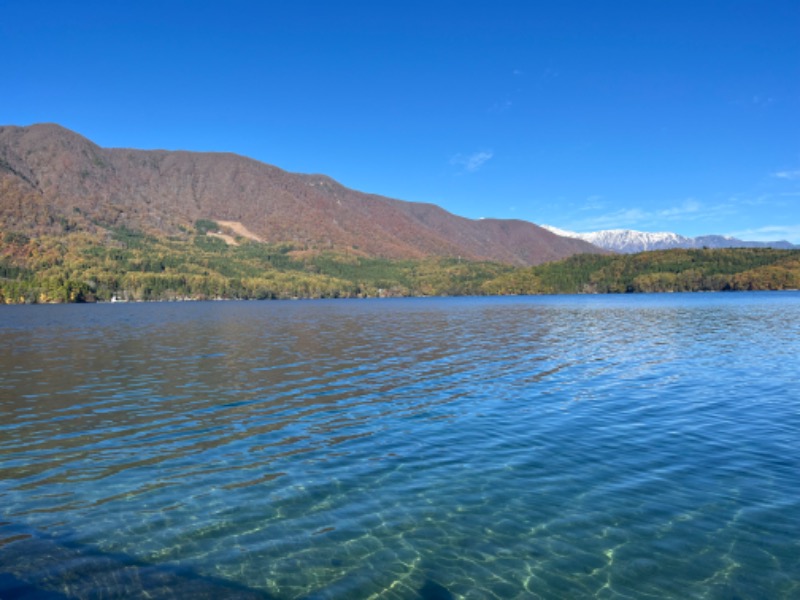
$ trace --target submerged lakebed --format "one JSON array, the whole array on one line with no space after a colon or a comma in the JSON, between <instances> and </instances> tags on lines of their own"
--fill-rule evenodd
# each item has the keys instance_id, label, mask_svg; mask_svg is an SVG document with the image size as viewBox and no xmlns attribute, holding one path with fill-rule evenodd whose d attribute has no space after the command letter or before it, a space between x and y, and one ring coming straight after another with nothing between
<instances>
[{"instance_id":1,"label":"submerged lakebed","mask_svg":"<svg viewBox=\"0 0 800 600\"><path fill-rule=\"evenodd\" d=\"M0 307L0 594L36 598L150 597L155 598L797 598L800 586L800 292L761 293L148 304L24 306Z\"/></svg>"}]
</instances>

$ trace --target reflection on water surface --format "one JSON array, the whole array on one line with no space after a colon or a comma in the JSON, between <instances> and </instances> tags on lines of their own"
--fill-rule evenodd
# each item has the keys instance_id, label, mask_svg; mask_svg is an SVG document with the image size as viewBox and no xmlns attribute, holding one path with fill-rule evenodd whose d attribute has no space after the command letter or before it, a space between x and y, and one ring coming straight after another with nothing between
<instances>
[{"instance_id":1,"label":"reflection on water surface","mask_svg":"<svg viewBox=\"0 0 800 600\"><path fill-rule=\"evenodd\" d=\"M646 296L8 307L0 309L0 594L36 593L40 598L148 595L152 597L373 598L559 598L563 597L788 598L800 596L800 490L799 411L800 293Z\"/></svg>"}]
</instances>

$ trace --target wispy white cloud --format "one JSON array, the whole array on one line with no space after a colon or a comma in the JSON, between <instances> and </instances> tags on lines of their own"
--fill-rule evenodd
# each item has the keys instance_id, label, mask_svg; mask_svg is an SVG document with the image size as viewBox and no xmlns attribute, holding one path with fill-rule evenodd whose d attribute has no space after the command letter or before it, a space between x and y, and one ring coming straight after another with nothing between
<instances>
[{"instance_id":1,"label":"wispy white cloud","mask_svg":"<svg viewBox=\"0 0 800 600\"><path fill-rule=\"evenodd\" d=\"M794 179L800 179L800 169L795 169L793 170L784 170L773 173L772 176L776 178L793 180Z\"/></svg>"},{"instance_id":2,"label":"wispy white cloud","mask_svg":"<svg viewBox=\"0 0 800 600\"><path fill-rule=\"evenodd\" d=\"M556 70L548 67L542 72L541 77L542 80L547 80L559 77L559 72Z\"/></svg>"},{"instance_id":3,"label":"wispy white cloud","mask_svg":"<svg viewBox=\"0 0 800 600\"><path fill-rule=\"evenodd\" d=\"M790 206L795 203L789 199L800 197L800 191L796 192L790 191L789 192L769 193L763 194L756 196L732 196L727 200L727 205L733 207L768 207L772 209L787 208L785 207Z\"/></svg>"},{"instance_id":4,"label":"wispy white cloud","mask_svg":"<svg viewBox=\"0 0 800 600\"><path fill-rule=\"evenodd\" d=\"M511 100L506 100L501 102L497 102L490 107L489 110L490 113L503 113L511 109L513 104Z\"/></svg>"},{"instance_id":5,"label":"wispy white cloud","mask_svg":"<svg viewBox=\"0 0 800 600\"><path fill-rule=\"evenodd\" d=\"M687 230L694 231L691 235L716 233L753 241L776 241L785 240L800 246L800 226L796 219L796 198L800 197L800 192L786 192L777 194L766 194L754 197L736 196L708 204L690 197L667 206L655 207L647 206L614 208L611 201L600 202L599 196L589 196L584 202L569 209L567 200L558 206L549 206L550 212L563 214L564 220L551 216L547 222L568 230L583 232L616 229L629 229L643 231L669 231L689 235ZM747 215L779 215L784 214L788 217L786 225L774 225L760 226L738 231L725 230L729 228L748 226Z\"/></svg>"},{"instance_id":6,"label":"wispy white cloud","mask_svg":"<svg viewBox=\"0 0 800 600\"><path fill-rule=\"evenodd\" d=\"M768 204L773 201L774 195L770 194L763 194L755 197L747 196L732 196L728 198L728 203L732 205L752 207L753 206L760 206Z\"/></svg>"},{"instance_id":7,"label":"wispy white cloud","mask_svg":"<svg viewBox=\"0 0 800 600\"><path fill-rule=\"evenodd\" d=\"M606 204L602 195L598 195L594 194L587 197L584 203L579 210L584 211L600 210L605 208Z\"/></svg>"},{"instance_id":8,"label":"wispy white cloud","mask_svg":"<svg viewBox=\"0 0 800 600\"><path fill-rule=\"evenodd\" d=\"M684 201L681 205L660 210L655 213L660 218L673 220L682 218L697 213L701 210L702 206L700 203L690 198Z\"/></svg>"},{"instance_id":9,"label":"wispy white cloud","mask_svg":"<svg viewBox=\"0 0 800 600\"><path fill-rule=\"evenodd\" d=\"M734 237L750 241L780 241L784 240L794 244L800 244L800 224L794 224L792 225L771 225L736 231L726 234Z\"/></svg>"},{"instance_id":10,"label":"wispy white cloud","mask_svg":"<svg viewBox=\"0 0 800 600\"><path fill-rule=\"evenodd\" d=\"M650 213L637 208L631 209L622 209L613 212L584 219L578 221L568 228L578 231L592 231L608 229L633 228L640 226L650 218Z\"/></svg>"},{"instance_id":11,"label":"wispy white cloud","mask_svg":"<svg viewBox=\"0 0 800 600\"><path fill-rule=\"evenodd\" d=\"M458 154L452 157L449 164L460 166L464 171L471 172L477 171L479 169L489 160L494 156L493 152L489 151L480 151L468 155Z\"/></svg>"},{"instance_id":12,"label":"wispy white cloud","mask_svg":"<svg viewBox=\"0 0 800 600\"><path fill-rule=\"evenodd\" d=\"M628 229L663 230L676 227L681 223L709 220L732 214L735 210L732 205L724 203L712 205L705 205L696 200L689 198L676 205L654 210L638 208L626 208L603 214L582 219L570 224L571 228L577 231L593 231L605 229Z\"/></svg>"}]
</instances>

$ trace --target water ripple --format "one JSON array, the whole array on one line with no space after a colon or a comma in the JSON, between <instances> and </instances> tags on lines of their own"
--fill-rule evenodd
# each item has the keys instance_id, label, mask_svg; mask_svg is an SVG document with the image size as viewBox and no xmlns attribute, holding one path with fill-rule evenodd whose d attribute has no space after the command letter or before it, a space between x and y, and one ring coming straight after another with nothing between
<instances>
[{"instance_id":1,"label":"water ripple","mask_svg":"<svg viewBox=\"0 0 800 600\"><path fill-rule=\"evenodd\" d=\"M72 307L10 307L0 314L0 416L0 592L4 579L77 597L149 595L155 597L239 596L274 598L590 598L792 598L800 594L800 525L799 382L800 294L671 295L667 296L249 303ZM35 570L16 557L38 556Z\"/></svg>"}]
</instances>

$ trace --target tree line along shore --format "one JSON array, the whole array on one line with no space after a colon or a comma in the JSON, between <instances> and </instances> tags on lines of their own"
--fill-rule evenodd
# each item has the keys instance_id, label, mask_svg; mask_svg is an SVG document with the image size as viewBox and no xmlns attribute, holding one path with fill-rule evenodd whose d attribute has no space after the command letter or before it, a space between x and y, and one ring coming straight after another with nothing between
<instances>
[{"instance_id":1,"label":"tree line along shore","mask_svg":"<svg viewBox=\"0 0 800 600\"><path fill-rule=\"evenodd\" d=\"M57 236L32 236L7 230L0 234L0 301L5 304L226 299L340 298L376 297L616 293L677 292L800 289L800 250L749 248L665 250L621 255L580 254L560 261L529 267L447 258L396 260L364 256L355 247L348 251L255 242L241 237L235 246L213 235L213 224L204 223L180 236L158 236L118 227L101 233L76 232Z\"/></svg>"}]
</instances>

